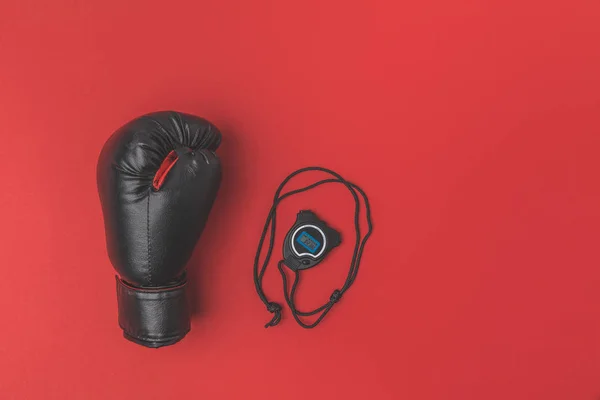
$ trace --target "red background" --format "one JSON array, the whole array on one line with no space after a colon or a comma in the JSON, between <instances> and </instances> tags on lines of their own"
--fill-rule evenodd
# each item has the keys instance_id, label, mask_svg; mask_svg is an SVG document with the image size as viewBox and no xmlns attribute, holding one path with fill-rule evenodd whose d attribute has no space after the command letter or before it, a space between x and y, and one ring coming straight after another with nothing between
<instances>
[{"instance_id":1,"label":"red background","mask_svg":"<svg viewBox=\"0 0 600 400\"><path fill-rule=\"evenodd\" d=\"M600 6L598 1L471 0L377 1L67 1L1 0L0 5L1 260L0 397L4 399L179 399L597 399L600 395L599 151L600 147ZM95 182L95 161L104 142L114 129L142 113L170 108L205 116L221 127L225 137L220 153L225 169L222 190L190 267L195 288L193 331L179 344L156 351L124 341L117 323L113 272L105 251L102 217ZM259 234L276 186L292 169L315 164L330 167L363 187L372 200L375 229L355 285L315 331L304 331L295 324L286 308L281 325L271 330L262 326L271 317L254 293L251 270ZM352 234L352 199L340 186L302 194L282 205L276 251L298 208L313 208L348 237ZM322 265L305 273L298 300L304 308L321 304L344 279L353 245L349 240ZM273 262L264 283L269 296L282 302L282 286Z\"/></svg>"}]
</instances>

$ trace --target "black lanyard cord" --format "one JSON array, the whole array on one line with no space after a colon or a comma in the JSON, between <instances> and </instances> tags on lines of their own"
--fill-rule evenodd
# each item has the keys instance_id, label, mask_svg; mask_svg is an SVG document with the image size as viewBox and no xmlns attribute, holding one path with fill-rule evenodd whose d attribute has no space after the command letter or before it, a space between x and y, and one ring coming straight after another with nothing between
<instances>
[{"instance_id":1,"label":"black lanyard cord","mask_svg":"<svg viewBox=\"0 0 600 400\"><path fill-rule=\"evenodd\" d=\"M274 314L273 318L264 327L276 326L281 321L281 305L274 302L269 302L262 288L262 280L273 251L276 226L276 208L286 198L298 193L304 192L327 183L341 183L351 192L355 202L354 222L356 238L352 259L347 277L342 288L334 290L327 303L309 312L304 312L297 309L294 300L295 294L299 280L299 271L293 270L295 277L290 292L288 293L287 277L283 268L284 260L279 261L278 268L282 276L285 298L294 318L300 326L309 329L318 325L333 306L350 287L356 278L365 245L372 232L371 210L368 199L364 191L356 185L347 181L334 171L320 167L306 167L293 172L285 178L276 191L273 202L263 229L255 258L253 271L255 287L261 300L265 305L268 311ZM284 187L295 176L308 171L322 171L335 177L333 178L325 179L304 187L281 194ZM368 230L361 241L360 222L360 201L358 195L359 193L364 200ZM269 243L265 259L259 271L260 254L270 225L270 232ZM298 316L311 316L323 312L312 324L305 324Z\"/></svg>"}]
</instances>

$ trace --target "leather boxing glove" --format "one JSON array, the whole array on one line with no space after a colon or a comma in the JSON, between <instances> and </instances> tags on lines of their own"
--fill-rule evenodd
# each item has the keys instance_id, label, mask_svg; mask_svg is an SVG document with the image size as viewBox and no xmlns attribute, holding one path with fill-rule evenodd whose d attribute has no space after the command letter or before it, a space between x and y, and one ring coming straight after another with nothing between
<instances>
[{"instance_id":1,"label":"leather boxing glove","mask_svg":"<svg viewBox=\"0 0 600 400\"><path fill-rule=\"evenodd\" d=\"M186 295L186 278L185 267L202 232L219 187L221 178L221 166L218 158L214 152L220 144L221 135L217 128L209 122L196 116L174 112L156 112L131 121L118 130L108 139L100 154L97 170L97 182L104 218L108 255L117 273L116 280L119 325L123 330L125 338L147 347L158 347L173 344L182 339L190 329L190 312Z\"/></svg>"}]
</instances>

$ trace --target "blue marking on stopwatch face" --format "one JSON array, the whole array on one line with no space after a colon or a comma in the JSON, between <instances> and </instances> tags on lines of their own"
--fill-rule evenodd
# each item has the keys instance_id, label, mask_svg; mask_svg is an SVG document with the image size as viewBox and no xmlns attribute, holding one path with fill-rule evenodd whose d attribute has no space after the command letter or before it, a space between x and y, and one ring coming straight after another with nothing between
<instances>
[{"instance_id":1,"label":"blue marking on stopwatch face","mask_svg":"<svg viewBox=\"0 0 600 400\"><path fill-rule=\"evenodd\" d=\"M306 232L302 232L296 239L297 244L298 243L309 251L310 253L315 254L321 245L321 243L315 238L311 235Z\"/></svg>"}]
</instances>

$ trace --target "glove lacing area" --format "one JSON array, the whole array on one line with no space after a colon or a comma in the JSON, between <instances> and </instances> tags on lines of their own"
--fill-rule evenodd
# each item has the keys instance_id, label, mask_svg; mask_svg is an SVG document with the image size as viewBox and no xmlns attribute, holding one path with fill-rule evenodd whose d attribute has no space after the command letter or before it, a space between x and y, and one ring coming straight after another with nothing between
<instances>
[{"instance_id":1,"label":"glove lacing area","mask_svg":"<svg viewBox=\"0 0 600 400\"><path fill-rule=\"evenodd\" d=\"M270 210L263 229L254 261L253 273L254 277L254 282L258 295L270 313L274 314L272 319L266 324L265 328L276 326L281 320L282 308L280 304L268 300L262 288L263 277L271 257L275 241L276 221L276 211L278 206L284 199L296 194L301 193L325 184L332 183L342 184L349 190L355 201L354 223L356 236L355 246L347 277L342 287L333 291L328 302L313 310L306 312L298 310L294 300L299 280L299 271L294 269L294 279L291 289L288 294L288 280L284 268L284 260L278 261L278 269L282 277L285 299L296 322L303 328L310 329L318 325L355 281L365 245L372 232L371 210L367 196L361 188L345 179L335 172L326 168L313 166L300 169L289 174L276 190L272 206ZM307 186L281 194L285 186L291 179L300 174L309 171L318 171L326 173L334 177L322 180ZM365 235L361 240L360 223L360 203L359 194L363 198L368 229ZM269 242L265 258L259 271L260 254L270 226L270 233ZM309 324L302 321L300 317L312 316L321 313L313 323Z\"/></svg>"}]
</instances>

